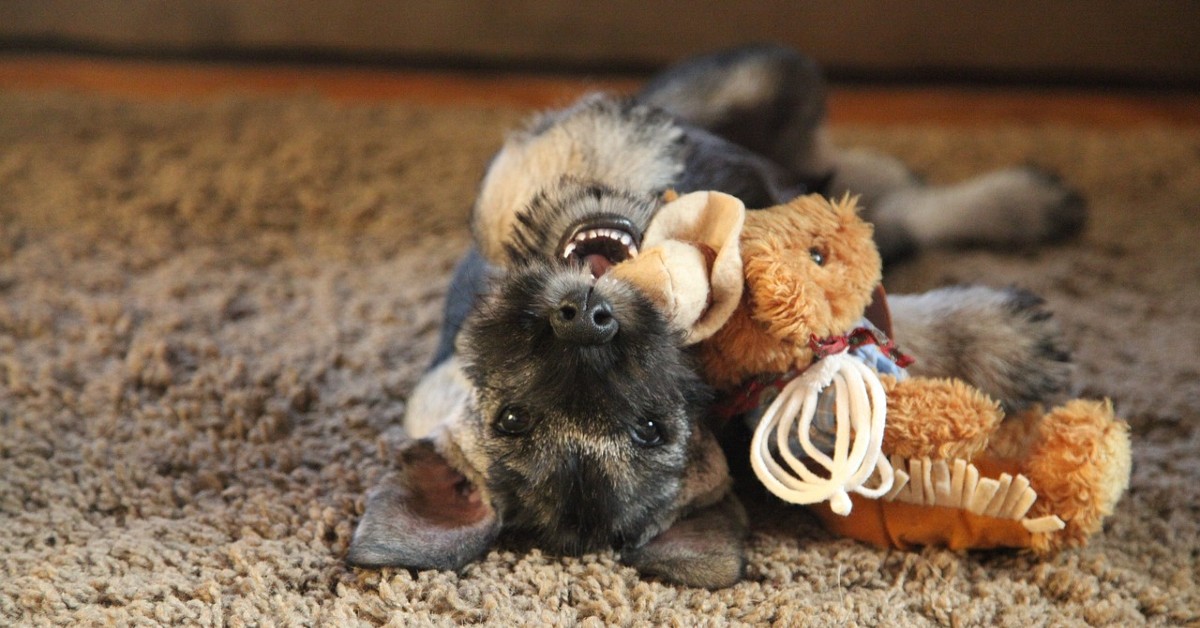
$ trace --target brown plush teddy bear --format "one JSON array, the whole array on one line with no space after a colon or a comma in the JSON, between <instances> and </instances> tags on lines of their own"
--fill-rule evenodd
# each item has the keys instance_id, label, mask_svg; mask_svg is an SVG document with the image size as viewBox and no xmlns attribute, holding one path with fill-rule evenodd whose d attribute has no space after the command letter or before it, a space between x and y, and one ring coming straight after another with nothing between
<instances>
[{"instance_id":1,"label":"brown plush teddy bear","mask_svg":"<svg viewBox=\"0 0 1200 628\"><path fill-rule=\"evenodd\" d=\"M612 272L634 283L654 299L697 350L705 377L721 394L729 414L749 413L757 422L751 464L767 488L789 502L811 504L831 531L884 546L944 545L953 548L1021 547L1042 553L1081 544L1102 525L1128 484L1131 460L1127 428L1107 401L1074 400L1045 412L1037 408L1006 418L997 402L961 380L907 376L902 367L906 360L884 333L863 318L881 282L881 260L873 242L871 226L859 217L854 199L833 202L813 194L770 209L747 211L736 198L713 192L699 192L670 200L645 234L642 255L615 267Z\"/></svg>"}]
</instances>

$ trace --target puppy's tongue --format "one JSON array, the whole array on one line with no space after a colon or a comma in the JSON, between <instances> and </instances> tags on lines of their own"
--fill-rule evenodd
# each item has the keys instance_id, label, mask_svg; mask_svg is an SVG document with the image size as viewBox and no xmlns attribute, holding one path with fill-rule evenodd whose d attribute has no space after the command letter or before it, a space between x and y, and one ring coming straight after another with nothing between
<instances>
[{"instance_id":1,"label":"puppy's tongue","mask_svg":"<svg viewBox=\"0 0 1200 628\"><path fill-rule=\"evenodd\" d=\"M584 260L590 270L593 277L597 278L602 276L611 268L612 264L606 256L598 254L593 254L585 256Z\"/></svg>"}]
</instances>

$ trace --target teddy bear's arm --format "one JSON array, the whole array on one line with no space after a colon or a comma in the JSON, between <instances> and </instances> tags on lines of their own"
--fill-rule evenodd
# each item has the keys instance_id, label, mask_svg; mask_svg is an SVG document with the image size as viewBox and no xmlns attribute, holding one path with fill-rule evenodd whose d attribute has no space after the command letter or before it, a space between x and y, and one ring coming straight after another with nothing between
<instances>
[{"instance_id":1,"label":"teddy bear's arm","mask_svg":"<svg viewBox=\"0 0 1200 628\"><path fill-rule=\"evenodd\" d=\"M959 380L912 377L898 381L895 377L883 376L881 380L887 395L887 420L883 442L883 453L903 458L960 459L973 459L987 447L990 435L995 432L1003 417L999 404L986 395Z\"/></svg>"}]
</instances>

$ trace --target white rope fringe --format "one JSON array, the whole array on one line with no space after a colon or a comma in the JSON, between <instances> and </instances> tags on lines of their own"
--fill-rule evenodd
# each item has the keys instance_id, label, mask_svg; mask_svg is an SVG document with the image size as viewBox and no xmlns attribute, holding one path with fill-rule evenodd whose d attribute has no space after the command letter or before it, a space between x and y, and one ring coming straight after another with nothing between
<instances>
[{"instance_id":1,"label":"white rope fringe","mask_svg":"<svg viewBox=\"0 0 1200 628\"><path fill-rule=\"evenodd\" d=\"M846 353L839 353L820 359L802 374L787 384L764 413L754 433L751 445L751 465L759 479L769 491L789 503L812 504L828 500L833 513L848 515L853 507L847 492L853 491L869 498L879 498L891 490L894 477L892 465L881 453L887 406L886 397L878 375L860 360ZM811 443L811 427L820 391L833 384L835 392L836 437L831 458ZM796 438L805 455L828 472L827 478L814 473L793 452L789 442L793 427ZM778 455L786 466L780 465L771 453L769 433L773 431ZM865 483L875 475L879 480L874 488L865 487Z\"/></svg>"}]
</instances>

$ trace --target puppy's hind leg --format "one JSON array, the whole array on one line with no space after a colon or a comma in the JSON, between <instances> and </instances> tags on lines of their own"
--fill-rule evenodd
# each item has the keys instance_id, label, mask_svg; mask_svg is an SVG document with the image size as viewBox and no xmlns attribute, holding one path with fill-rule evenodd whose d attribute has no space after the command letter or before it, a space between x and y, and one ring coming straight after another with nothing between
<instances>
[{"instance_id":1,"label":"puppy's hind leg","mask_svg":"<svg viewBox=\"0 0 1200 628\"><path fill-rule=\"evenodd\" d=\"M1059 329L1041 298L1028 291L1016 289L998 289L982 286L958 286L934 290L918 295L889 295L889 302L897 344L917 361L908 369L913 375L961 378L1001 402L1007 412L1018 410L1035 403L1046 403L1067 392L1072 366Z\"/></svg>"},{"instance_id":2,"label":"puppy's hind leg","mask_svg":"<svg viewBox=\"0 0 1200 628\"><path fill-rule=\"evenodd\" d=\"M682 121L701 128L767 158L808 182L814 191L829 177L832 167L824 150L821 127L825 114L825 87L819 68L813 60L789 48L770 45L758 45L738 48L690 59L668 69L651 81L637 96L637 100L664 110Z\"/></svg>"},{"instance_id":3,"label":"puppy's hind leg","mask_svg":"<svg viewBox=\"0 0 1200 628\"><path fill-rule=\"evenodd\" d=\"M1086 221L1086 204L1082 196L1056 176L1034 167L1009 168L982 175L954 185L928 186L923 184L897 159L862 150L836 152L837 173L830 185L831 195L847 193L860 195L865 218L875 224L877 241L885 260L890 261L922 248L974 245L1003 248L1026 248L1072 235L1080 230Z\"/></svg>"}]
</instances>

